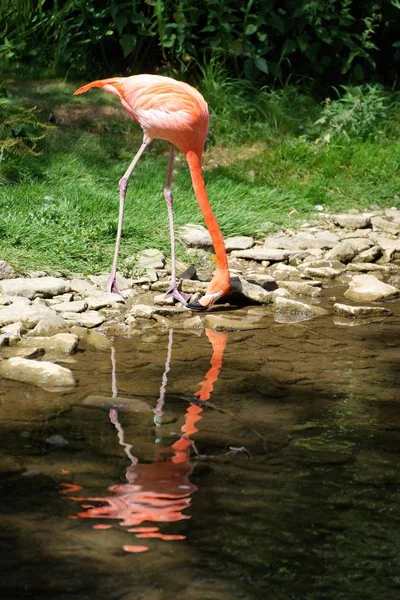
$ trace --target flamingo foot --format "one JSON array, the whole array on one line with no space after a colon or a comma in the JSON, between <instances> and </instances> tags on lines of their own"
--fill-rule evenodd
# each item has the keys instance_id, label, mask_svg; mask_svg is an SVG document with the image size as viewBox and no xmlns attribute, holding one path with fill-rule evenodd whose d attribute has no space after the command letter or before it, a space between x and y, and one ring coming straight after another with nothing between
<instances>
[{"instance_id":1,"label":"flamingo foot","mask_svg":"<svg viewBox=\"0 0 400 600\"><path fill-rule=\"evenodd\" d=\"M107 284L107 292L110 293L115 293L121 296L122 298L122 295L117 285L116 280L116 276L112 274L109 277Z\"/></svg>"},{"instance_id":2,"label":"flamingo foot","mask_svg":"<svg viewBox=\"0 0 400 600\"><path fill-rule=\"evenodd\" d=\"M176 286L171 285L171 286L165 295L165 298L173 298L179 302L180 302L186 306L188 301L191 296L191 294L189 294L179 291Z\"/></svg>"}]
</instances>

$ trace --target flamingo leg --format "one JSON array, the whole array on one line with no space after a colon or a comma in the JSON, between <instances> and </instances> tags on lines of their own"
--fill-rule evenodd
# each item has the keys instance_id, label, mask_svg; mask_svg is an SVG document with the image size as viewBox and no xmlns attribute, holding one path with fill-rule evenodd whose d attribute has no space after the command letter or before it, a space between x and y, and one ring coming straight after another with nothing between
<instances>
[{"instance_id":1,"label":"flamingo leg","mask_svg":"<svg viewBox=\"0 0 400 600\"><path fill-rule=\"evenodd\" d=\"M114 257L111 271L107 285L107 291L116 293L121 295L116 282L116 274L121 237L126 194L129 178L138 161L146 148L152 139L145 136L142 145L129 166L127 170L119 182L120 203L119 208L119 214L117 234L114 253Z\"/></svg>"},{"instance_id":2,"label":"flamingo leg","mask_svg":"<svg viewBox=\"0 0 400 600\"><path fill-rule=\"evenodd\" d=\"M190 295L179 291L176 280L175 249L175 236L174 229L173 206L173 198L171 189L172 175L174 159L174 147L171 143L164 191L164 196L167 206L170 233L171 255L171 281L170 286L165 296L167 298L171 297L186 305Z\"/></svg>"}]
</instances>

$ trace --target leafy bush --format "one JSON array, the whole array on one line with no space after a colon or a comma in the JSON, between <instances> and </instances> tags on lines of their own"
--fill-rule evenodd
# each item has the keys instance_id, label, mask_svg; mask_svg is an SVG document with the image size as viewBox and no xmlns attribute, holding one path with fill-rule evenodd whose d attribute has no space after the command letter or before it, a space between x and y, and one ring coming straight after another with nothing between
<instances>
[{"instance_id":1,"label":"leafy bush","mask_svg":"<svg viewBox=\"0 0 400 600\"><path fill-rule=\"evenodd\" d=\"M400 0L369 0L359 3L349 0L284 0L278 3L273 0L233 0L198 2L191 0L111 0L110 4L99 0L1 0L0 11L0 57L3 63L29 65L32 69L43 68L51 73L96 74L151 72L159 70L170 73L197 71L199 65L216 58L223 61L230 76L256 81L262 85L308 78L315 79L322 85L361 83L377 74L388 83L396 82L400 55Z\"/></svg>"},{"instance_id":2,"label":"leafy bush","mask_svg":"<svg viewBox=\"0 0 400 600\"><path fill-rule=\"evenodd\" d=\"M390 107L391 100L389 94L380 85L368 85L361 86L343 86L344 94L335 100L328 98L324 101L321 116L310 129L310 133L317 136L318 141L329 143L334 137L341 137L348 140L356 138L361 139L378 139L383 137L385 122L388 116L387 112Z\"/></svg>"}]
</instances>

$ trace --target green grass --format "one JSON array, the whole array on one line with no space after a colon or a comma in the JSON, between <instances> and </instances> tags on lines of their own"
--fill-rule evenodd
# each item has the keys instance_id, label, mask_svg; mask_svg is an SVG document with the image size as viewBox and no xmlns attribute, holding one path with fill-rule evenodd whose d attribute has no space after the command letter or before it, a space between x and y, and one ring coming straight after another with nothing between
<instances>
[{"instance_id":1,"label":"green grass","mask_svg":"<svg viewBox=\"0 0 400 600\"><path fill-rule=\"evenodd\" d=\"M118 218L118 181L141 143L141 133L134 123L126 119L124 111L113 97L97 91L78 99L70 95L75 87L60 81L49 84L10 87L15 98L28 106L37 105L44 120L51 113L62 115L63 123L47 131L46 139L39 142L40 155L5 155L0 163L0 258L10 261L17 270L39 269L69 273L100 273L110 268ZM382 135L380 139L355 139L347 141L340 137L329 144L317 143L306 133L320 109L309 97L296 94L292 89L286 93L262 93L250 111L248 91L233 103L217 105L213 120L211 131L213 144L207 149L205 177L211 202L225 236L244 234L259 236L279 227L296 227L301 221L315 218L315 205L322 204L329 210L398 205L400 192L400 145L395 136ZM126 206L120 265L145 247L158 247L169 257L168 215L162 194L167 160L167 143L155 142L140 161L131 179ZM184 157L180 156L174 179L175 216L177 225L189 222L203 223L192 189ZM228 86L227 94L232 97L233 89ZM180 246L179 253L184 258L184 249ZM217 165L210 160L217 155Z\"/></svg>"}]
</instances>

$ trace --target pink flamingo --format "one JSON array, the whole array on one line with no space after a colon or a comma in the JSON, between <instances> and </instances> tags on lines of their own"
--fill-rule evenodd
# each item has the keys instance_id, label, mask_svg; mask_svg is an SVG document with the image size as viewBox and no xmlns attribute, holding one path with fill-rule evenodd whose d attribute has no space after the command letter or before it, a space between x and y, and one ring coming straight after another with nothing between
<instances>
[{"instance_id":1,"label":"pink flamingo","mask_svg":"<svg viewBox=\"0 0 400 600\"><path fill-rule=\"evenodd\" d=\"M124 107L143 129L143 143L119 183L120 201L119 217L113 264L108 283L108 290L120 293L116 284L116 274L127 186L131 173L146 148L155 137L166 140L171 144L164 192L164 196L167 204L171 244L171 285L167 294L192 309L205 310L228 291L230 286L230 279L223 237L210 205L202 173L202 155L208 130L209 114L207 104L201 94L194 88L185 83L166 77L145 74L129 77L117 77L94 81L83 86L75 91L75 95L84 93L93 87L102 88L118 97ZM182 151L186 158L190 170L194 191L212 240L217 260L217 270L208 287L205 295L193 303L187 303L189 296L179 291L176 280L175 263L175 246L173 216L173 201L171 185L175 146Z\"/></svg>"}]
</instances>

